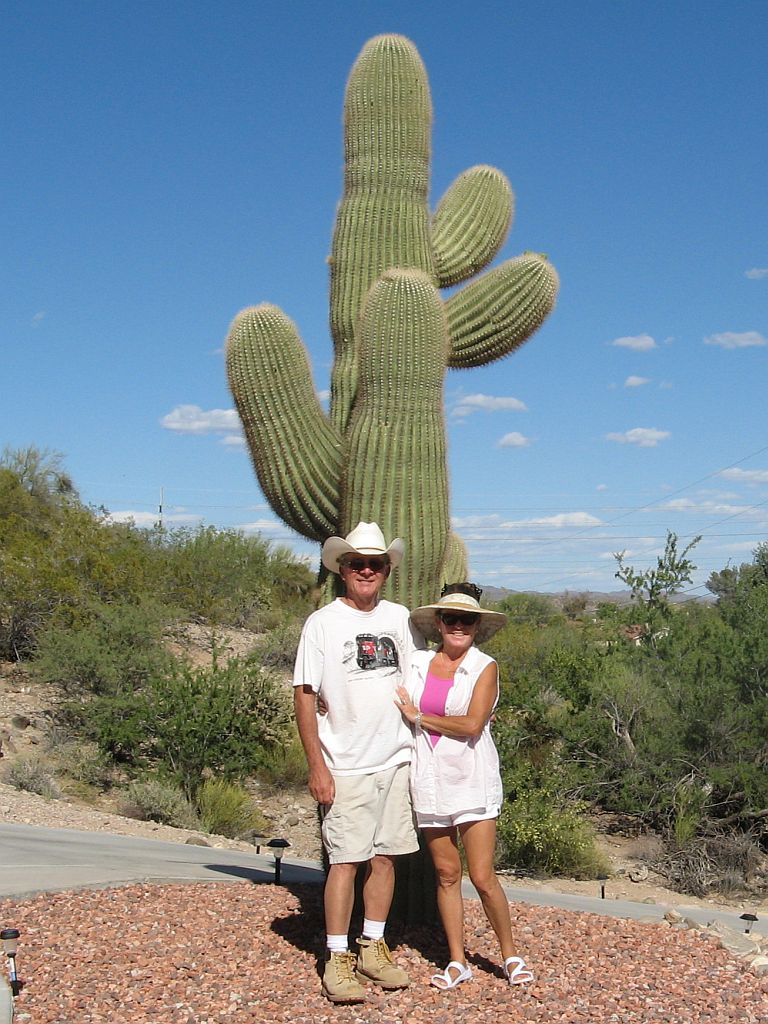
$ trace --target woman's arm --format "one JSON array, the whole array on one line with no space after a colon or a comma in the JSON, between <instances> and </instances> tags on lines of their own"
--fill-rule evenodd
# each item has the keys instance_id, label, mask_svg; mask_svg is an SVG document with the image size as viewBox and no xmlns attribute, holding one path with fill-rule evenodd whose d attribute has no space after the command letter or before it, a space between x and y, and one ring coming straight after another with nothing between
<instances>
[{"instance_id":1,"label":"woman's arm","mask_svg":"<svg viewBox=\"0 0 768 1024\"><path fill-rule=\"evenodd\" d=\"M491 715L498 696L498 669L496 663L492 662L482 671L475 684L466 714L458 716L444 716L420 713L418 707L414 704L405 688L399 687L397 691L399 709L409 724L415 724L418 717L420 726L427 730L454 738L471 739L478 737L482 732Z\"/></svg>"}]
</instances>

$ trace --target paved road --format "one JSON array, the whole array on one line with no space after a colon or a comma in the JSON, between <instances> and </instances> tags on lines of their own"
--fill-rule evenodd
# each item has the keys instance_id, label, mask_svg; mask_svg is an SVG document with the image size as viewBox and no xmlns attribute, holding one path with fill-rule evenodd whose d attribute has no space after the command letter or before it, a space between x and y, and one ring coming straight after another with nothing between
<instances>
[{"instance_id":1,"label":"paved road","mask_svg":"<svg viewBox=\"0 0 768 1024\"><path fill-rule=\"evenodd\" d=\"M226 881L240 879L258 883L273 882L275 861L270 856L101 833L18 825L0 824L0 897L22 897L40 892L85 887L97 887L133 882ZM509 899L535 905L635 919L660 919L669 906L557 893L548 891L516 888L508 890ZM306 882L322 883L323 874L318 863L285 858L282 867L282 881L287 884ZM696 907L677 906L678 910L702 923L717 919L737 931L743 931L744 925L737 914ZM767 918L754 926L754 932L768 936ZM468 896L476 895L468 881L464 889Z\"/></svg>"}]
</instances>

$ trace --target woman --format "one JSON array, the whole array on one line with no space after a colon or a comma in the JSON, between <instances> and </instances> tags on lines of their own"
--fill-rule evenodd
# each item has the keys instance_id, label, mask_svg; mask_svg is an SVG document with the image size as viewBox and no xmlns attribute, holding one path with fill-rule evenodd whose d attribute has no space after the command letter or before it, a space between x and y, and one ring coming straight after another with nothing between
<instances>
[{"instance_id":1,"label":"woman","mask_svg":"<svg viewBox=\"0 0 768 1024\"><path fill-rule=\"evenodd\" d=\"M434 863L438 882L437 901L449 948L450 962L443 972L433 976L432 983L440 989L450 989L473 977L465 955L463 905L461 890L462 870L457 838L461 836L471 880L480 896L485 913L499 940L505 975L511 985L533 981L533 975L523 960L514 953L509 904L494 871L496 821L503 798L498 756L488 725L498 698L498 670L496 662L473 645L488 639L506 623L506 615L479 607L480 589L469 583L447 585L438 603L421 607L411 614L411 622L428 639L439 643L437 651L418 651L413 654L408 690L400 686L396 693L402 714L414 728L415 739L411 771L411 789L418 825L422 829Z\"/></svg>"}]
</instances>

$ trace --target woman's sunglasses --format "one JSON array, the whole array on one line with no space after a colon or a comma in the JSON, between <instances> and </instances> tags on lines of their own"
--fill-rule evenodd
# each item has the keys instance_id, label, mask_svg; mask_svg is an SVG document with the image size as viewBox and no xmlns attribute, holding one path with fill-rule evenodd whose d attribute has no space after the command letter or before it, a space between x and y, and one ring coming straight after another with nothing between
<instances>
[{"instance_id":1,"label":"woman's sunglasses","mask_svg":"<svg viewBox=\"0 0 768 1024\"><path fill-rule=\"evenodd\" d=\"M354 557L344 560L343 565L355 572L360 572L367 568L376 573L382 573L388 563L384 559L378 558L368 558Z\"/></svg>"},{"instance_id":2,"label":"woman's sunglasses","mask_svg":"<svg viewBox=\"0 0 768 1024\"><path fill-rule=\"evenodd\" d=\"M441 613L440 618L445 625L451 627L459 623L465 626L471 626L475 624L479 621L479 615L475 613Z\"/></svg>"}]
</instances>

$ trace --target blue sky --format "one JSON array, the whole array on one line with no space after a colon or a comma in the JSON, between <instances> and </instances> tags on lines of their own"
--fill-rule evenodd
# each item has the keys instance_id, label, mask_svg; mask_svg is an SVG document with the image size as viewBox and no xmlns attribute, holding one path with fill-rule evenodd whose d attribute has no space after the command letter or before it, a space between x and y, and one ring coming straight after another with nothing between
<instances>
[{"instance_id":1,"label":"blue sky","mask_svg":"<svg viewBox=\"0 0 768 1024\"><path fill-rule=\"evenodd\" d=\"M506 172L516 193L516 218L501 258L531 250L546 252L562 278L558 307L542 329L514 356L485 368L448 374L446 392L453 514L457 531L469 545L472 577L483 584L552 591L617 589L612 552L625 550L635 566L652 564L669 528L685 539L700 533L693 596L712 570L749 559L756 544L768 538L768 418L764 409L768 356L768 11L762 1L435 3L356 3L28 2L5 6L0 71L4 109L0 323L4 385L0 417L0 444L60 450L84 500L140 522L155 521L162 491L166 521L242 527L311 553L266 507L240 439L225 378L221 345L237 310L264 300L276 303L297 323L310 354L318 392L327 389L331 360L326 259L341 185L341 108L347 74L364 41L381 32L400 32L415 41L428 69L434 107L432 205L461 170L488 162Z\"/></svg>"}]
</instances>

